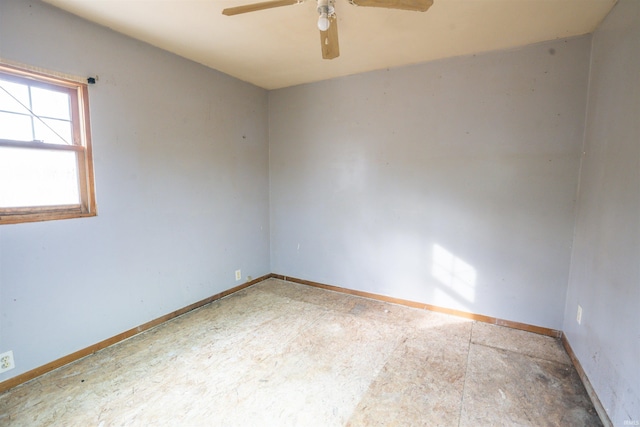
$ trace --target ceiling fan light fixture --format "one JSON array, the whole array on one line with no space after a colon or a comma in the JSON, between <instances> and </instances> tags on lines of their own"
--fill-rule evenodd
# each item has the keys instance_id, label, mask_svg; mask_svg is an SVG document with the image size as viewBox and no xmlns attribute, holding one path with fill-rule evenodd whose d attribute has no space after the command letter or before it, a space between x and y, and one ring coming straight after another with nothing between
<instances>
[{"instance_id":1,"label":"ceiling fan light fixture","mask_svg":"<svg viewBox=\"0 0 640 427\"><path fill-rule=\"evenodd\" d=\"M317 11L319 14L318 22L317 24L318 28L321 32L325 32L329 29L330 25L330 19L334 14L333 0L317 0Z\"/></svg>"},{"instance_id":2,"label":"ceiling fan light fixture","mask_svg":"<svg viewBox=\"0 0 640 427\"><path fill-rule=\"evenodd\" d=\"M320 31L326 31L329 29L330 23L327 12L321 12L318 21L318 27Z\"/></svg>"}]
</instances>

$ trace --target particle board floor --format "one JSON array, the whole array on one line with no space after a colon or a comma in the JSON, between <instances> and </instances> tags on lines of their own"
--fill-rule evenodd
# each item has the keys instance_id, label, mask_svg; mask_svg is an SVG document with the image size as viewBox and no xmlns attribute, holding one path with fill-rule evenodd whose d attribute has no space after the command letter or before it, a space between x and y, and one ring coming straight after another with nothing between
<instances>
[{"instance_id":1,"label":"particle board floor","mask_svg":"<svg viewBox=\"0 0 640 427\"><path fill-rule=\"evenodd\" d=\"M561 344L552 338L276 280L270 279L20 386L0 395L0 426L455 426L600 426L600 422L582 384Z\"/></svg>"}]
</instances>

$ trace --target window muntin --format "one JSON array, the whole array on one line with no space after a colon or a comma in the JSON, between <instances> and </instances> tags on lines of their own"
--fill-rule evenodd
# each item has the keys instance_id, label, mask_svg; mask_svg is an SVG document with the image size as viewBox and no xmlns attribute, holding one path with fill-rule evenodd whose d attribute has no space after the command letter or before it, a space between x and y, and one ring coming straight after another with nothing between
<instances>
[{"instance_id":1,"label":"window muntin","mask_svg":"<svg viewBox=\"0 0 640 427\"><path fill-rule=\"evenodd\" d=\"M27 141L40 141L47 143L65 144L69 145L73 143L73 136L71 107L72 95L67 88L40 87L32 84L27 80L19 81L13 81L0 77L0 139Z\"/></svg>"},{"instance_id":2,"label":"window muntin","mask_svg":"<svg viewBox=\"0 0 640 427\"><path fill-rule=\"evenodd\" d=\"M91 216L96 214L87 101L87 88L85 84L22 70L0 64L0 224Z\"/></svg>"}]
</instances>

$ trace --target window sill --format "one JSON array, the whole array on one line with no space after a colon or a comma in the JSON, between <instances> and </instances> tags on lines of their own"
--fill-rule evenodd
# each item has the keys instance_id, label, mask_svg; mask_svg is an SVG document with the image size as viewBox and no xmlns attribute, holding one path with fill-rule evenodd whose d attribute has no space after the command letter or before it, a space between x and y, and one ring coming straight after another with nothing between
<instances>
[{"instance_id":1,"label":"window sill","mask_svg":"<svg viewBox=\"0 0 640 427\"><path fill-rule=\"evenodd\" d=\"M37 222L54 220L58 220L78 218L83 218L97 216L97 212L90 212L86 213L80 212L76 209L71 210L60 210L45 212L21 213L6 213L0 212L0 225L9 224L14 224L32 222Z\"/></svg>"}]
</instances>

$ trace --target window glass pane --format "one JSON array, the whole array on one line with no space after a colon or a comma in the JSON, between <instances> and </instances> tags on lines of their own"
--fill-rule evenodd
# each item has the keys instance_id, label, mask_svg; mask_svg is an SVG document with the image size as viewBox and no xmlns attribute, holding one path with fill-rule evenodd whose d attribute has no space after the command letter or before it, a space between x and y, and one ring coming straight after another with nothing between
<instances>
[{"instance_id":1,"label":"window glass pane","mask_svg":"<svg viewBox=\"0 0 640 427\"><path fill-rule=\"evenodd\" d=\"M35 139L41 141L48 143L63 144L70 145L73 143L72 138L72 133L71 122L61 120L45 119L40 120L36 118L34 119Z\"/></svg>"},{"instance_id":2,"label":"window glass pane","mask_svg":"<svg viewBox=\"0 0 640 427\"><path fill-rule=\"evenodd\" d=\"M21 141L32 141L33 139L31 117L20 114L0 112L0 139L16 140Z\"/></svg>"},{"instance_id":3,"label":"window glass pane","mask_svg":"<svg viewBox=\"0 0 640 427\"><path fill-rule=\"evenodd\" d=\"M77 175L77 168L76 153L72 151L58 151L0 147L0 208L63 205L80 203Z\"/></svg>"},{"instance_id":4,"label":"window glass pane","mask_svg":"<svg viewBox=\"0 0 640 427\"><path fill-rule=\"evenodd\" d=\"M17 112L29 115L28 108L24 108L30 106L29 97L28 86L7 81L0 79L0 110L5 111ZM23 107L20 103L24 104Z\"/></svg>"},{"instance_id":5,"label":"window glass pane","mask_svg":"<svg viewBox=\"0 0 640 427\"><path fill-rule=\"evenodd\" d=\"M59 92L36 87L31 87L31 95L32 109L35 114L39 116L70 120L70 98L67 93Z\"/></svg>"}]
</instances>

